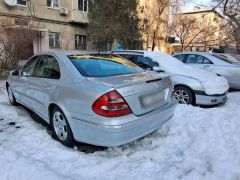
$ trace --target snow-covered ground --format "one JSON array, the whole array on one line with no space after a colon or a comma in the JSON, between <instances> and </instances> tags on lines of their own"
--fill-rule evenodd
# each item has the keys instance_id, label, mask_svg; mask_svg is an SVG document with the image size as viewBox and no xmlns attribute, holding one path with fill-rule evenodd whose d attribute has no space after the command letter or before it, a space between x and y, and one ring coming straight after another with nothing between
<instances>
[{"instance_id":1,"label":"snow-covered ground","mask_svg":"<svg viewBox=\"0 0 240 180\"><path fill-rule=\"evenodd\" d=\"M107 149L93 153L85 153L77 150L66 148L51 138L46 127L33 120L25 109L21 107L13 107L9 104L4 87L4 82L0 82L0 180L73 180L96 179L140 179L173 180L177 179L196 180L240 180L240 92L233 92L229 94L229 100L224 106L206 109L184 105L178 105L174 118L157 131L150 135L137 141L121 147Z\"/></svg>"}]
</instances>

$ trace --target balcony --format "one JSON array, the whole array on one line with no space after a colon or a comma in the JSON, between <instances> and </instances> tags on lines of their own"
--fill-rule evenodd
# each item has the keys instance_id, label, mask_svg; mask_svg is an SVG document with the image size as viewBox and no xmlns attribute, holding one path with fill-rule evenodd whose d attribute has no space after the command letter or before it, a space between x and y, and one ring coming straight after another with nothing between
<instances>
[{"instance_id":1,"label":"balcony","mask_svg":"<svg viewBox=\"0 0 240 180\"><path fill-rule=\"evenodd\" d=\"M77 10L72 10L70 14L70 22L76 24L87 24L89 23L88 14L89 13L79 11Z\"/></svg>"}]
</instances>

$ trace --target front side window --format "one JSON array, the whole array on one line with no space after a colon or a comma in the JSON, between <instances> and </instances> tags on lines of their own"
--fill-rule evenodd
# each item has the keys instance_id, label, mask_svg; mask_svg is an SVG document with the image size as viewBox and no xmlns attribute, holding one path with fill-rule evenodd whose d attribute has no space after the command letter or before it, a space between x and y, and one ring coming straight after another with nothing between
<instances>
[{"instance_id":1,"label":"front side window","mask_svg":"<svg viewBox=\"0 0 240 180\"><path fill-rule=\"evenodd\" d=\"M77 69L83 76L88 77L104 77L121 75L138 73L142 71L142 69L137 66L129 61L125 59L118 56L110 55L70 55L72 56L68 56L71 61Z\"/></svg>"},{"instance_id":2,"label":"front side window","mask_svg":"<svg viewBox=\"0 0 240 180\"><path fill-rule=\"evenodd\" d=\"M27 0L17 0L17 5L27 6Z\"/></svg>"},{"instance_id":3,"label":"front side window","mask_svg":"<svg viewBox=\"0 0 240 180\"><path fill-rule=\"evenodd\" d=\"M39 60L39 58L40 57L36 56L34 57L27 62L27 63L23 68L21 74L23 76L29 76L27 77L31 76L34 76L36 66Z\"/></svg>"},{"instance_id":4,"label":"front side window","mask_svg":"<svg viewBox=\"0 0 240 180\"><path fill-rule=\"evenodd\" d=\"M55 79L59 79L60 77L60 69L59 65L57 61L54 57L46 55L47 56L42 56L42 57L37 67L36 72L37 73L35 73L37 77L44 78Z\"/></svg>"},{"instance_id":5,"label":"front side window","mask_svg":"<svg viewBox=\"0 0 240 180\"><path fill-rule=\"evenodd\" d=\"M75 49L86 50L87 43L87 39L86 41L87 37L84 35L75 35Z\"/></svg>"},{"instance_id":6,"label":"front side window","mask_svg":"<svg viewBox=\"0 0 240 180\"><path fill-rule=\"evenodd\" d=\"M53 32L49 32L49 47L52 48L60 48L61 47L60 38L60 33Z\"/></svg>"},{"instance_id":7,"label":"front side window","mask_svg":"<svg viewBox=\"0 0 240 180\"><path fill-rule=\"evenodd\" d=\"M58 9L59 7L59 0L47 0L47 6L50 8Z\"/></svg>"},{"instance_id":8,"label":"front side window","mask_svg":"<svg viewBox=\"0 0 240 180\"><path fill-rule=\"evenodd\" d=\"M187 56L189 57L187 58L186 63L194 64L198 64L196 57L197 56L192 54Z\"/></svg>"},{"instance_id":9,"label":"front side window","mask_svg":"<svg viewBox=\"0 0 240 180\"><path fill-rule=\"evenodd\" d=\"M79 11L88 12L89 1L87 0L78 0L78 9Z\"/></svg>"},{"instance_id":10,"label":"front side window","mask_svg":"<svg viewBox=\"0 0 240 180\"><path fill-rule=\"evenodd\" d=\"M172 56L174 57L182 62L184 61L185 55L183 54L178 54L180 55L176 55Z\"/></svg>"}]
</instances>

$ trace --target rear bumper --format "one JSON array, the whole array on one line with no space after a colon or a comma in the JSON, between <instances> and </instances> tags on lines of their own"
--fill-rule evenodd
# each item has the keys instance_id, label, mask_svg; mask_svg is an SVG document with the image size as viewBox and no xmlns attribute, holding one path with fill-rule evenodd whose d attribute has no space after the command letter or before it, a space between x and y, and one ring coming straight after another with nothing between
<instances>
[{"instance_id":1,"label":"rear bumper","mask_svg":"<svg viewBox=\"0 0 240 180\"><path fill-rule=\"evenodd\" d=\"M240 90L240 83L229 83L231 89L233 89Z\"/></svg>"},{"instance_id":2,"label":"rear bumper","mask_svg":"<svg viewBox=\"0 0 240 180\"><path fill-rule=\"evenodd\" d=\"M81 142L92 144L100 146L111 147L119 146L135 140L144 136L154 131L167 121L172 117L176 106L175 100L164 107L158 109L152 112L137 118L136 121L116 126L109 126L98 124L94 124L74 118L72 119L74 123L75 128L75 132L73 132L75 140Z\"/></svg>"},{"instance_id":3,"label":"rear bumper","mask_svg":"<svg viewBox=\"0 0 240 180\"><path fill-rule=\"evenodd\" d=\"M204 93L195 92L196 102L197 105L216 105L225 103L227 100L227 93L225 93L221 95L207 95L203 92Z\"/></svg>"}]
</instances>

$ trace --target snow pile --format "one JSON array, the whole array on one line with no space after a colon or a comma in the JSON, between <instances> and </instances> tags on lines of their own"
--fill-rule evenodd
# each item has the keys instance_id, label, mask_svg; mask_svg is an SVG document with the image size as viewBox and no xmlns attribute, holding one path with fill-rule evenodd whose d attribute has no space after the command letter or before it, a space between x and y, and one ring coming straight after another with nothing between
<instances>
[{"instance_id":1,"label":"snow pile","mask_svg":"<svg viewBox=\"0 0 240 180\"><path fill-rule=\"evenodd\" d=\"M189 77L196 79L200 81L205 90L206 94L211 95L218 94L222 94L226 92L229 88L228 81L223 77L217 76L215 73L196 68L191 67L184 64L170 55L158 52L145 52L145 56L156 60L166 73L173 75L181 75Z\"/></svg>"},{"instance_id":2,"label":"snow pile","mask_svg":"<svg viewBox=\"0 0 240 180\"><path fill-rule=\"evenodd\" d=\"M240 175L240 114L239 110L240 102L240 92L237 92L229 94L229 100L224 106L206 109L184 105L178 105L174 117L160 129L152 134L142 139L118 148L112 148L90 154L85 153L64 147L59 143L52 139L47 132L47 128L32 119L23 107L14 107L9 104L6 91L4 89L5 84L0 82L0 176L0 180L71 180L94 179L140 179L173 180L177 179L192 180L217 180L221 179L228 180L239 179Z\"/></svg>"}]
</instances>

